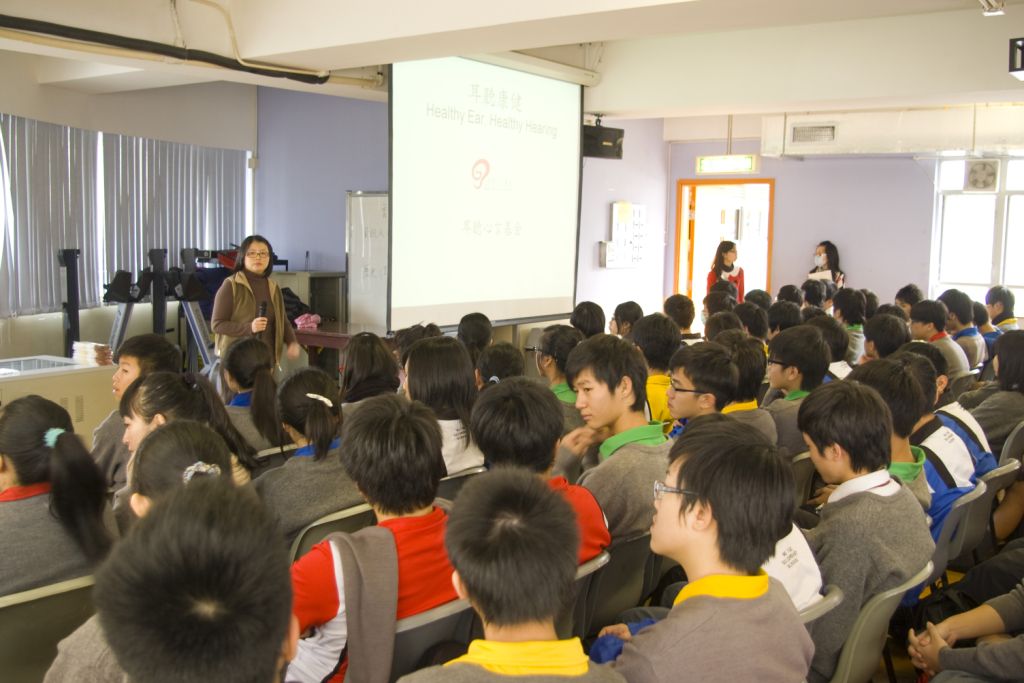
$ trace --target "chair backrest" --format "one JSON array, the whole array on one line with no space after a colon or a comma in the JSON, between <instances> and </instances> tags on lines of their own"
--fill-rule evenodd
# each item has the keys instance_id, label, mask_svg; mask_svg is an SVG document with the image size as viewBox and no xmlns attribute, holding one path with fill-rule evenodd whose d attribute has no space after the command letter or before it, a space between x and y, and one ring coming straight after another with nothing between
<instances>
[{"instance_id":1,"label":"chair backrest","mask_svg":"<svg viewBox=\"0 0 1024 683\"><path fill-rule=\"evenodd\" d=\"M976 368L972 370L967 374L953 380L950 385L950 393L955 398L959 398L959 396L973 387L980 377L980 370Z\"/></svg>"},{"instance_id":2,"label":"chair backrest","mask_svg":"<svg viewBox=\"0 0 1024 683\"><path fill-rule=\"evenodd\" d=\"M963 496L961 500L968 499L962 503L967 507L959 530L951 538L949 553L950 560L958 557L962 554L971 552L979 545L984 538L990 521L992 504L994 493L990 492L985 482L981 480L976 483L974 490Z\"/></svg>"},{"instance_id":3,"label":"chair backrest","mask_svg":"<svg viewBox=\"0 0 1024 683\"><path fill-rule=\"evenodd\" d=\"M0 597L0 660L0 677L6 683L37 683L42 680L57 654L57 644L93 615L92 593L93 577L87 576Z\"/></svg>"},{"instance_id":4,"label":"chair backrest","mask_svg":"<svg viewBox=\"0 0 1024 683\"><path fill-rule=\"evenodd\" d=\"M389 679L392 683L401 677L416 670L427 651L434 646L447 641L454 641L468 644L474 615L468 600L455 600L416 615L399 620L396 624L396 630L391 671Z\"/></svg>"},{"instance_id":5,"label":"chair backrest","mask_svg":"<svg viewBox=\"0 0 1024 683\"><path fill-rule=\"evenodd\" d=\"M595 557L579 565L574 584L574 596L570 608L556 619L556 630L560 638L585 637L587 600L594 574L608 563L611 557L607 551L603 551Z\"/></svg>"},{"instance_id":6,"label":"chair backrest","mask_svg":"<svg viewBox=\"0 0 1024 683\"><path fill-rule=\"evenodd\" d=\"M324 516L306 527L298 534L291 547L291 558L293 562L310 550L315 544L321 541L331 533L340 532L352 533L365 527L374 525L376 521L375 515L368 504L362 504Z\"/></svg>"},{"instance_id":7,"label":"chair backrest","mask_svg":"<svg viewBox=\"0 0 1024 683\"><path fill-rule=\"evenodd\" d=\"M796 503L798 507L806 503L813 492L810 490L813 479L816 472L813 462L810 458L809 452L805 451L794 456L791 461L791 466L795 483L795 489Z\"/></svg>"},{"instance_id":8,"label":"chair backrest","mask_svg":"<svg viewBox=\"0 0 1024 683\"><path fill-rule=\"evenodd\" d=\"M871 679L877 668L887 635L890 620L904 594L934 572L930 561L922 570L902 584L874 596L862 607L848 635L839 658L831 683L865 683Z\"/></svg>"},{"instance_id":9,"label":"chair backrest","mask_svg":"<svg viewBox=\"0 0 1024 683\"><path fill-rule=\"evenodd\" d=\"M291 444L281 447L273 447L259 451L255 456L256 464L251 473L253 479L270 470L284 465L298 447L296 444Z\"/></svg>"},{"instance_id":10,"label":"chair backrest","mask_svg":"<svg viewBox=\"0 0 1024 683\"><path fill-rule=\"evenodd\" d=\"M839 605L842 601L844 597L842 590L836 585L830 584L825 587L825 592L818 601L798 612L802 623L806 624L815 620L826 614Z\"/></svg>"},{"instance_id":11,"label":"chair backrest","mask_svg":"<svg viewBox=\"0 0 1024 683\"><path fill-rule=\"evenodd\" d=\"M1020 460L1024 454L1024 420L1009 434L1000 452L999 464L1003 465L1007 463L1011 460Z\"/></svg>"},{"instance_id":12,"label":"chair backrest","mask_svg":"<svg viewBox=\"0 0 1024 683\"><path fill-rule=\"evenodd\" d=\"M966 516L968 505L977 497L984 493L984 489L980 490L976 486L975 489L957 499L943 521L943 526L939 536L936 540L931 564L933 568L932 573L927 579L927 584L931 585L945 572L950 559L957 556L949 553L959 545L959 539Z\"/></svg>"},{"instance_id":13,"label":"chair backrest","mask_svg":"<svg viewBox=\"0 0 1024 683\"><path fill-rule=\"evenodd\" d=\"M487 472L487 468L483 466L479 466L460 471L450 475L442 479L439 484L436 497L454 501L462 486L472 477Z\"/></svg>"},{"instance_id":14,"label":"chair backrest","mask_svg":"<svg viewBox=\"0 0 1024 683\"><path fill-rule=\"evenodd\" d=\"M986 485L993 499L1001 491L1010 486L1019 476L1022 465L1021 461L1011 459L1009 462L1005 463L981 476L980 478Z\"/></svg>"},{"instance_id":15,"label":"chair backrest","mask_svg":"<svg viewBox=\"0 0 1024 683\"><path fill-rule=\"evenodd\" d=\"M587 599L586 619L587 625L586 631L588 635L609 624L614 623L620 613L630 608L638 606L643 596L645 572L650 554L650 534L645 534L636 538L613 543L608 551L610 558L607 564L595 573L592 579Z\"/></svg>"}]
</instances>

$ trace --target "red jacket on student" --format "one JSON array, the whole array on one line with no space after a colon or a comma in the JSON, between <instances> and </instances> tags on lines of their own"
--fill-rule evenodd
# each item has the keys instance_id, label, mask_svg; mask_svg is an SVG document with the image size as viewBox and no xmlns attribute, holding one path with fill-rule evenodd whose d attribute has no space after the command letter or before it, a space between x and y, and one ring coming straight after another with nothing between
<instances>
[{"instance_id":1,"label":"red jacket on student","mask_svg":"<svg viewBox=\"0 0 1024 683\"><path fill-rule=\"evenodd\" d=\"M580 542L578 560L580 564L594 558L610 545L611 539L603 511L591 492L583 487L569 484L565 477L553 477L547 481L551 489L560 493L573 508L576 514L580 535Z\"/></svg>"}]
</instances>

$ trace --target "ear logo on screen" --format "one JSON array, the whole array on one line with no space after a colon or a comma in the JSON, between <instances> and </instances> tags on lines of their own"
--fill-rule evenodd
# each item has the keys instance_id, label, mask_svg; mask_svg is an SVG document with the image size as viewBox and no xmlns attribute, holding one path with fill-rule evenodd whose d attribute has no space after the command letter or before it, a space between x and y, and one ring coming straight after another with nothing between
<instances>
[{"instance_id":1,"label":"ear logo on screen","mask_svg":"<svg viewBox=\"0 0 1024 683\"><path fill-rule=\"evenodd\" d=\"M489 162L485 159L479 159L473 165L471 174L474 182L474 187L479 190L488 174L490 169Z\"/></svg>"}]
</instances>

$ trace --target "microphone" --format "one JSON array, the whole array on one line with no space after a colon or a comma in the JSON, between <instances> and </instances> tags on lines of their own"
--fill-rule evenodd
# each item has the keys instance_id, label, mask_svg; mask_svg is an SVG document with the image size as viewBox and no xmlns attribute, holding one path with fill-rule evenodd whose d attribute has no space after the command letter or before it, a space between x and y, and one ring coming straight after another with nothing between
<instances>
[{"instance_id":1,"label":"microphone","mask_svg":"<svg viewBox=\"0 0 1024 683\"><path fill-rule=\"evenodd\" d=\"M258 308L257 317L266 317L267 309L267 304L266 300L259 303Z\"/></svg>"}]
</instances>

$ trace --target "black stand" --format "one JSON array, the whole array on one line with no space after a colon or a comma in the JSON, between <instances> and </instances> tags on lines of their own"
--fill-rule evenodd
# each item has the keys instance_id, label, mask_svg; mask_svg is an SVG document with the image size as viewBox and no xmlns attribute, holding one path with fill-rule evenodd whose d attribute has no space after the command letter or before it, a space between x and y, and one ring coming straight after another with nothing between
<instances>
[{"instance_id":1,"label":"black stand","mask_svg":"<svg viewBox=\"0 0 1024 683\"><path fill-rule=\"evenodd\" d=\"M63 317L64 355L70 358L73 352L73 343L80 340L80 323L79 319L80 301L80 292L78 282L78 258L81 252L77 249L62 249L57 251L57 257L60 267L65 270L65 299L62 305Z\"/></svg>"},{"instance_id":2,"label":"black stand","mask_svg":"<svg viewBox=\"0 0 1024 683\"><path fill-rule=\"evenodd\" d=\"M152 276L154 284L151 295L152 309L152 328L154 333L162 336L167 333L166 322L166 269L167 249L150 249L148 255L152 270Z\"/></svg>"}]
</instances>

